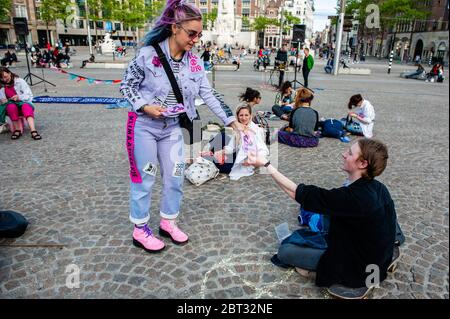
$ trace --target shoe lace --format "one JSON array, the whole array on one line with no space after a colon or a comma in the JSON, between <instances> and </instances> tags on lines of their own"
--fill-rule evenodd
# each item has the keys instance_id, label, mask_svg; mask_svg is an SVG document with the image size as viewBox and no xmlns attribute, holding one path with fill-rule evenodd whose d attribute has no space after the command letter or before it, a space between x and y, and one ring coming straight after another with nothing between
<instances>
[{"instance_id":1,"label":"shoe lace","mask_svg":"<svg viewBox=\"0 0 450 319\"><path fill-rule=\"evenodd\" d=\"M152 230L147 226L149 225L145 225L143 229L143 230L146 235L146 237L152 236Z\"/></svg>"}]
</instances>

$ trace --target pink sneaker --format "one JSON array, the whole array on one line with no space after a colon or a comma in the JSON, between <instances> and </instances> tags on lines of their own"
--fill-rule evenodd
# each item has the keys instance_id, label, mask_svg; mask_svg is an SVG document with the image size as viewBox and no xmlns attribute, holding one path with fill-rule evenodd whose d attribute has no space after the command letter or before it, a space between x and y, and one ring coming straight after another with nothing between
<instances>
[{"instance_id":1,"label":"pink sneaker","mask_svg":"<svg viewBox=\"0 0 450 319\"><path fill-rule=\"evenodd\" d=\"M162 236L166 237L171 238L173 243L177 245L182 245L187 243L188 241L188 236L184 233L175 225L175 221L173 220L166 219L162 218L160 222L159 234Z\"/></svg>"},{"instance_id":2,"label":"pink sneaker","mask_svg":"<svg viewBox=\"0 0 450 319\"><path fill-rule=\"evenodd\" d=\"M151 229L146 225L142 228L134 227L133 236L133 242L134 246L141 248L148 252L153 253L159 252L164 249L165 245L163 241L153 236Z\"/></svg>"}]
</instances>

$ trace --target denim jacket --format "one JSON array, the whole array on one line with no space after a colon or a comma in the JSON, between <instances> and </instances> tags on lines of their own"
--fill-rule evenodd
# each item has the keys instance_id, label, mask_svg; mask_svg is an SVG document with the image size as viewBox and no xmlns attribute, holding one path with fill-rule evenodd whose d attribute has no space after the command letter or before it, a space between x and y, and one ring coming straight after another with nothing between
<instances>
[{"instance_id":1,"label":"denim jacket","mask_svg":"<svg viewBox=\"0 0 450 319\"><path fill-rule=\"evenodd\" d=\"M137 110L144 105L160 104L156 100L165 101L172 88L169 80L153 46L147 46L140 49L139 54L131 61L125 74L121 85L120 90L123 95L131 104L131 110L135 112L139 115L144 115ZM227 105L216 98L209 83L202 63L200 59L189 51L184 54L181 63L178 84L183 94L184 104L187 110L186 113L192 121L196 116L195 98L198 94L210 109L214 113L227 125L236 120L231 110ZM168 39L158 43L172 66L172 60L170 56Z\"/></svg>"}]
</instances>

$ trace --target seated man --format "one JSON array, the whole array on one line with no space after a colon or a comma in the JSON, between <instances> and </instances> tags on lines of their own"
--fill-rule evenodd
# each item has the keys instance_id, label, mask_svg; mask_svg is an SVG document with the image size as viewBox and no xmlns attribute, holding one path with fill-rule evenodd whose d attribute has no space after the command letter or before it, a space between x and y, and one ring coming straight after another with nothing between
<instances>
[{"instance_id":1,"label":"seated man","mask_svg":"<svg viewBox=\"0 0 450 319\"><path fill-rule=\"evenodd\" d=\"M298 202L306 210L320 213L329 216L329 229L324 250L295 244L282 244L276 257L282 267L289 266L298 267L301 272L306 270L316 272L316 286L328 287L328 293L341 298L364 298L375 283L381 283L387 276L387 271L393 270L400 255L398 248L394 249L397 219L394 204L387 187L374 178L381 175L387 165L388 154L387 147L378 140L361 138L342 154L343 159L342 168L347 174L347 186L328 190L316 186L301 184L297 185L283 175L265 159L250 153L246 164L256 167L265 166L275 181L290 197Z\"/></svg>"},{"instance_id":2,"label":"seated man","mask_svg":"<svg viewBox=\"0 0 450 319\"><path fill-rule=\"evenodd\" d=\"M417 67L416 71L405 74L404 77L408 79L417 79L421 74L425 72L425 70L421 64L418 64Z\"/></svg>"}]
</instances>

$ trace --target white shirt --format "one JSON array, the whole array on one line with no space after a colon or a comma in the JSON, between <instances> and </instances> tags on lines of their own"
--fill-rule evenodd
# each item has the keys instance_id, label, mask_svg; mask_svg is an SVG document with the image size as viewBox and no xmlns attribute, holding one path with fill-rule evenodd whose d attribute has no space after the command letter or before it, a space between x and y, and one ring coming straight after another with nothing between
<instances>
[{"instance_id":1,"label":"white shirt","mask_svg":"<svg viewBox=\"0 0 450 319\"><path fill-rule=\"evenodd\" d=\"M372 138L373 136L373 129L375 117L375 113L373 105L368 101L364 100L361 106L355 109L355 113L364 120L365 123L358 121L360 124L364 137L368 138Z\"/></svg>"},{"instance_id":2,"label":"white shirt","mask_svg":"<svg viewBox=\"0 0 450 319\"><path fill-rule=\"evenodd\" d=\"M237 153L235 162L229 175L231 180L237 180L245 176L249 176L254 174L254 166L242 166L243 162L247 159L247 153L244 148L246 144L241 141L238 152ZM264 141L264 130L251 121L248 126L248 128L257 133L253 135L255 144L254 147L258 154L263 154L263 156L267 158L269 154L269 151Z\"/></svg>"}]
</instances>

